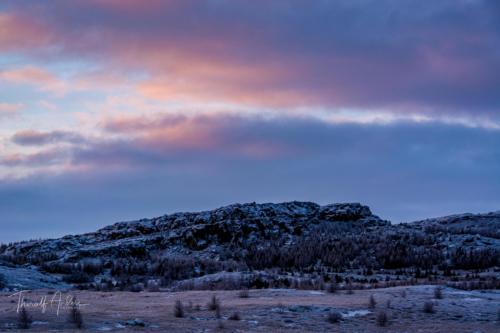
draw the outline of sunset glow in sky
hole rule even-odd
[[[415,1],[241,0],[93,0],[0,1],[0,241],[47,237],[94,230],[110,223],[179,211],[209,209],[236,202],[306,200],[325,203],[354,201],[370,205],[374,213],[396,222],[461,212],[482,212],[500,209],[500,1],[472,0]]]

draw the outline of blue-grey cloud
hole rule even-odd
[[[65,162],[68,158],[68,154],[72,153],[66,149],[53,148],[51,149],[47,149],[32,153],[15,154],[11,154],[4,156],[0,156],[0,166],[3,166],[11,168],[23,167],[32,168],[43,167],[53,165],[51,166],[56,166],[61,164]]]
[[[77,144],[83,143],[84,139],[81,135],[72,132],[66,131],[58,131],[44,132],[29,130],[25,131],[20,131],[13,135],[12,140],[15,143],[19,145],[30,146],[40,146],[49,144],[64,143],[72,143]]]
[[[218,129],[218,135],[235,142],[230,148],[205,150],[191,149],[170,149],[153,141],[145,141],[140,137],[114,142],[94,142],[84,148],[73,148],[72,163],[91,167],[85,172],[66,171],[57,175],[38,175],[20,180],[3,180],[0,184],[0,225],[3,229],[1,240],[56,236],[68,233],[89,231],[112,222],[157,215],[172,211],[207,209],[234,202],[258,201],[313,200],[322,203],[345,201],[360,201],[370,205],[376,213],[395,222],[466,211],[479,212],[499,209],[500,195],[500,176],[497,171],[500,160],[500,132],[433,124],[420,125],[406,124],[381,126],[333,125],[312,121],[289,119],[271,120],[234,118]],[[239,152],[237,148],[249,146],[253,142],[266,143],[293,148],[285,154],[276,154],[260,158]]]

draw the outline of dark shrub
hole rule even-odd
[[[239,313],[237,312],[235,312],[231,314],[228,319],[230,320],[239,321],[241,319]]]
[[[387,325],[389,321],[388,315],[385,310],[384,312],[382,309],[377,315],[376,322],[377,320],[377,325],[382,327],[387,326]]]
[[[158,282],[153,280],[149,280],[147,284],[147,290],[150,292],[158,292],[160,291],[160,287]]]
[[[25,307],[23,306],[20,311],[18,317],[18,328],[23,329],[28,329],[30,328],[32,323],[32,319]]]
[[[213,295],[210,301],[208,302],[207,307],[210,311],[216,311],[220,306],[219,301],[216,296],[217,295]]]
[[[79,329],[83,328],[83,318],[77,302],[76,298],[75,298],[69,312],[69,322],[75,325],[75,327]]]
[[[222,317],[221,312],[221,307],[219,303],[218,302],[215,310],[215,316],[218,320],[219,319]]]
[[[370,309],[374,309],[376,305],[376,303],[375,299],[373,295],[370,295],[369,302],[368,301],[368,306]]]
[[[350,295],[354,294],[354,292],[353,287],[351,283],[350,283],[346,285],[346,293]]]
[[[6,287],[7,286],[7,282],[5,276],[2,274],[0,274],[0,290]]]
[[[442,287],[439,286],[434,289],[434,298],[438,299],[442,299],[443,298]]]
[[[249,296],[249,290],[245,289],[243,290],[241,290],[238,295],[241,298],[249,298],[250,294]]]
[[[133,284],[130,288],[130,291],[133,292],[142,292],[144,289],[144,284],[140,283],[135,283],[137,284]]]
[[[334,282],[333,282],[329,284],[328,287],[327,291],[330,293],[336,293],[337,289],[337,284]]]
[[[430,301],[428,301],[424,303],[423,310],[426,313],[434,313],[434,303]]]
[[[70,274],[63,277],[63,280],[68,283],[78,283],[76,284],[87,283],[92,282],[92,276],[86,273],[78,271],[79,272],[74,272]]]
[[[327,317],[327,321],[331,323],[338,323],[342,320],[342,316],[340,312],[334,311],[332,312],[330,312]]]
[[[174,315],[175,317],[180,318],[184,317],[184,310],[182,302],[180,300],[176,300],[174,307]]]

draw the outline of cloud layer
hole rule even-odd
[[[343,201],[361,201],[371,205],[375,212],[394,221],[409,220],[448,213],[494,210],[500,196],[500,179],[497,168],[500,162],[499,132],[440,125],[427,126],[409,124],[393,126],[329,125],[320,122],[285,119],[276,121],[223,117],[221,125],[216,118],[209,121],[219,124],[216,132],[210,132],[209,144],[192,140],[188,146],[179,147],[177,139],[169,140],[167,135],[144,136],[134,129],[132,136],[109,142],[92,141],[83,149],[76,145],[66,156],[66,164],[74,167],[66,172],[6,181],[0,187],[0,220],[20,226],[3,237],[13,239],[28,234],[48,236],[93,229],[116,220],[136,218],[181,210],[206,209],[233,202],[254,201],[314,200],[324,203]],[[201,119],[191,119],[174,125],[169,124],[156,128],[160,133],[185,124],[197,124]],[[39,165],[53,162],[54,156],[37,156]],[[215,140],[226,144],[211,146]]]
[[[497,1],[443,1],[433,4],[417,1],[398,3],[391,1],[280,1],[265,3],[242,1],[182,1],[55,1],[42,5],[34,0],[32,6],[17,7],[16,2],[7,2],[1,22],[3,32],[15,31],[23,37],[12,40],[6,32],[0,40],[0,48],[12,51],[26,51],[58,58],[77,56],[102,62],[107,66],[143,72],[146,76],[138,85],[138,90],[148,97],[163,100],[199,100],[232,102],[263,106],[305,106],[318,105],[331,108],[370,108],[389,109],[393,112],[428,112],[477,115],[498,119],[500,98],[496,92],[500,82],[497,73],[500,69],[500,19]]]
[[[9,235],[0,234],[0,241],[89,230],[118,219],[136,218],[172,211],[208,208],[238,201],[314,200],[324,203],[339,201],[363,201],[384,217],[401,220],[465,211],[495,210],[500,199],[500,93],[500,5],[494,0],[393,1],[389,0],[332,1],[142,0],[9,1],[0,2],[0,226],[15,224]]]

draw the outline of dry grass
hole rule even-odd
[[[218,322],[222,322],[225,327],[224,332],[279,333],[296,332],[329,332],[341,329],[342,332],[372,332],[380,330],[391,332],[418,332],[435,333],[439,332],[456,333],[479,331],[486,333],[498,333],[497,311],[500,300],[498,293],[458,292],[447,290],[446,297],[439,302],[439,315],[428,315],[421,310],[426,301],[432,301],[434,286],[409,286],[384,289],[370,290],[357,290],[353,296],[342,293],[332,294],[325,292],[302,290],[252,290],[250,298],[239,298],[239,291],[217,291],[216,295],[209,291],[167,292],[104,292],[76,291],[70,293],[76,295],[81,302],[90,305],[81,308],[85,321],[85,331],[118,331],[115,327],[119,323],[125,325],[119,331],[125,333],[144,331],[187,333],[198,331],[219,332]],[[75,326],[66,320],[67,310],[58,318],[52,309],[42,315],[38,309],[27,309],[36,320],[47,323],[31,325],[30,332],[40,332],[55,331],[63,333],[75,332]],[[0,293],[0,331],[4,331],[4,325],[11,325],[8,331],[15,331],[17,322],[17,313],[9,293]],[[373,314],[349,314],[366,308],[370,295],[374,295],[377,302],[376,310],[385,310],[388,317],[388,326],[377,328],[377,311]],[[223,305],[222,314],[229,319],[236,311],[243,320],[232,320],[216,319],[216,310],[208,310],[207,302]],[[176,300],[181,300],[186,314],[183,319],[174,320],[174,311]],[[342,313],[344,317],[339,324],[332,324],[327,320],[330,312]],[[38,291],[25,294],[30,300],[37,301],[49,291]],[[136,318],[145,322],[145,328],[128,326],[123,323]],[[389,298],[393,303],[390,311],[384,306]],[[407,298],[398,297],[403,289],[407,289]],[[296,306],[304,306],[302,311],[291,311]],[[187,313],[189,301],[193,304],[193,310]],[[467,301],[473,297],[476,301]],[[63,298],[70,294],[65,292]]]

